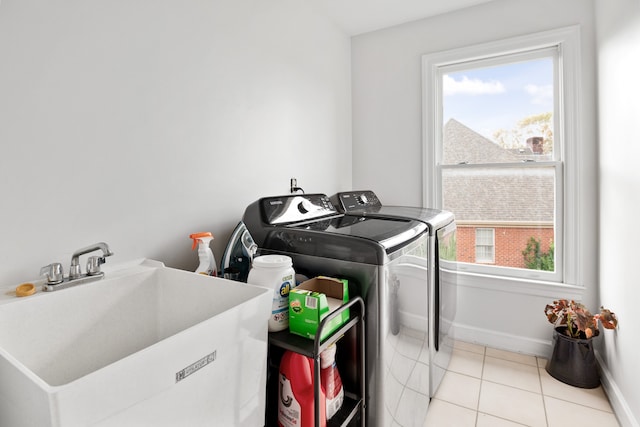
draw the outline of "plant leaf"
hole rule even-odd
[[[609,329],[614,329],[618,326],[618,321],[617,317],[614,313],[607,309],[601,306],[601,311],[598,317],[602,324],[604,328]]]

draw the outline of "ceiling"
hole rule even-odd
[[[316,7],[325,13],[340,27],[347,33],[352,36],[420,19],[487,2],[492,0],[312,0]]]

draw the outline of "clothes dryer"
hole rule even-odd
[[[375,193],[371,190],[340,192],[331,197],[332,202],[339,211],[351,215],[358,215],[364,218],[409,219],[422,222],[428,226],[429,244],[429,256],[428,263],[420,267],[413,265],[402,265],[391,273],[399,286],[412,287],[413,291],[398,292],[399,297],[428,291],[428,306],[420,306],[421,299],[400,300],[398,304],[400,323],[403,327],[414,329],[416,325],[415,317],[428,317],[430,325],[429,365],[430,375],[430,396],[433,397],[448,367],[453,352],[453,322],[455,322],[457,290],[455,269],[456,253],[456,226],[453,213],[444,210],[416,207],[383,205]],[[426,275],[415,271],[416,267],[426,269]]]

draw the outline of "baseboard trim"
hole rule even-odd
[[[552,342],[543,340],[529,338],[518,335],[510,334],[454,323],[454,336],[456,340],[463,341],[508,351],[547,358],[550,357],[552,349]]]
[[[611,373],[601,357],[599,352],[596,350],[595,354],[597,359],[600,371],[601,382],[603,389],[608,397],[615,415],[620,423],[621,427],[640,427],[639,423],[632,412],[628,404],[617,385]]]

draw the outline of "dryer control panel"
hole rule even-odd
[[[359,191],[341,192],[336,194],[334,202],[340,211],[347,213],[360,212],[364,210],[369,212],[374,211],[382,206],[381,203],[374,192],[369,190],[365,190],[363,191]]]

